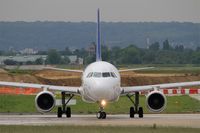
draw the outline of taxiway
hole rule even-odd
[[[0,125],[82,125],[82,126],[86,125],[107,126],[107,125],[114,126],[152,126],[156,124],[158,126],[166,126],[185,127],[200,128],[200,114],[145,114],[143,119],[137,117],[132,119],[127,115],[109,115],[108,114],[107,119],[101,120],[97,119],[95,115],[74,115],[73,114],[71,118],[64,118],[66,117],[61,118],[57,118],[56,115],[5,115],[1,114],[0,117]]]

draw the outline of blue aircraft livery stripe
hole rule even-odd
[[[97,36],[96,49],[96,61],[101,61],[102,60],[101,57],[101,41],[100,28],[100,11],[98,8],[97,13]]]

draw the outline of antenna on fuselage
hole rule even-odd
[[[102,60],[101,55],[101,39],[100,24],[100,11],[98,8],[97,13],[97,32],[96,47],[96,61],[101,61]]]

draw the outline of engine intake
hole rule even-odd
[[[148,109],[152,112],[161,112],[165,109],[167,102],[165,95],[161,92],[159,91],[154,91],[150,92],[147,96],[147,97],[146,101]]]
[[[52,110],[54,108],[55,104],[55,98],[53,93],[48,91],[43,91],[38,94],[37,95],[35,99],[35,103],[36,107],[39,112],[48,112]]]

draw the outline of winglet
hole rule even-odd
[[[96,47],[96,61],[101,61],[102,60],[101,55],[101,37],[100,33],[101,35],[100,30],[100,11],[98,8],[97,13],[97,34]]]

